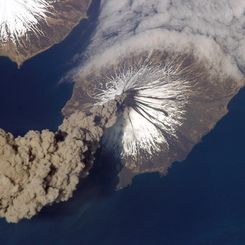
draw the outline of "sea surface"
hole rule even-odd
[[[0,219],[0,245],[77,245],[212,245],[245,245],[245,88],[229,103],[229,112],[217,125],[193,150],[186,160],[174,164],[167,176],[161,177],[156,173],[137,176],[129,187],[118,191],[114,191],[117,180],[115,173],[101,169],[94,169],[90,177],[82,182],[70,201],[44,208],[41,213],[30,221],[25,220],[17,224],[7,224],[4,219]],[[58,85],[58,82],[75,63],[68,62],[79,49],[85,49],[96,22],[99,1],[95,1],[89,12],[89,16],[94,17],[82,22],[65,41],[25,63],[19,71],[7,58],[0,58],[0,127],[17,135],[22,135],[30,129],[42,129],[47,128],[55,130],[62,120],[61,109],[71,95],[72,85],[68,83]],[[76,42],[81,39],[81,43]]]

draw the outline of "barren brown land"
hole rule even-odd
[[[61,1],[58,1],[52,4],[52,8],[47,15],[47,20],[41,20],[36,27],[38,30],[38,32],[28,32],[17,40],[9,40],[4,43],[0,43],[0,56],[5,56],[9,58],[20,66],[27,60],[40,53],[48,49],[55,44],[59,43],[66,38],[75,26],[83,19],[87,18],[87,11],[92,1],[90,0],[65,0]]]
[[[181,104],[181,98],[188,97],[186,105],[183,109],[183,117],[174,137],[163,130],[162,132],[168,142],[168,148],[164,145],[160,146],[161,150],[157,153],[149,157],[147,153],[139,149],[139,154],[135,157],[125,157],[120,160],[120,153],[123,151],[121,143],[124,131],[125,123],[127,119],[124,112],[117,117],[118,121],[112,128],[107,130],[107,134],[111,134],[110,139],[117,139],[112,145],[117,146],[107,152],[114,151],[116,162],[121,164],[119,188],[125,186],[131,183],[133,177],[138,174],[148,172],[159,172],[165,175],[173,162],[184,160],[196,144],[201,141],[202,137],[208,133],[227,112],[227,106],[230,101],[237,93],[241,87],[241,83],[230,77],[209,70],[207,64],[196,60],[192,55],[183,54],[184,60],[181,64],[176,64],[182,72],[178,78],[189,82],[189,87],[181,96],[170,98],[174,104]],[[105,65],[100,69],[96,69],[76,80],[72,96],[63,109],[63,115],[68,116],[80,109],[86,110],[98,102],[92,95],[96,95],[96,85],[99,81],[101,85],[106,83],[105,79],[111,77],[115,71],[117,71],[140,64],[147,56],[147,52],[142,54],[133,55],[125,60],[123,59],[110,66]],[[168,59],[175,56],[173,54],[161,53],[161,51],[155,51],[151,60],[151,65],[156,66],[163,66]],[[123,106],[124,110],[130,110],[132,105],[136,108],[134,101],[134,92],[130,91],[125,91],[126,95],[131,97],[124,101],[128,103]],[[144,108],[152,108],[153,104],[144,105]],[[171,117],[171,112],[166,109]]]

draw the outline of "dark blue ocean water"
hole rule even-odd
[[[40,214],[30,221],[23,221],[18,224],[7,224],[4,220],[0,220],[0,245],[47,245],[51,244],[110,245],[245,245],[245,121],[245,88],[232,100],[229,106],[230,111],[206,137],[193,150],[187,159],[180,163],[175,163],[166,177],[161,177],[157,174],[147,174],[136,177],[130,187],[116,192],[114,190],[116,179],[114,173],[109,171],[94,170],[90,177],[80,185],[73,198],[68,202],[45,208]],[[65,41],[29,61],[19,70],[5,58],[0,58],[0,127],[17,134],[22,134],[31,129],[41,129],[46,128],[55,129],[62,119],[60,110],[71,94],[72,86],[68,84],[57,85],[57,82],[73,64],[67,63],[78,50],[84,48],[94,27],[94,21],[84,21]],[[98,9],[98,1],[90,8],[90,14],[95,16]],[[84,42],[83,48],[76,40],[81,38]]]

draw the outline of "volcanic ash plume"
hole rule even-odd
[[[0,130],[0,216],[5,218],[10,222],[17,222],[24,218],[30,218],[41,210],[44,206],[49,205],[55,202],[65,201],[70,198],[78,183],[80,178],[87,175],[93,164],[94,158],[94,154],[97,149],[105,127],[110,127],[115,121],[115,116],[118,101],[113,101],[102,106],[98,106],[94,108],[88,113],[77,112],[65,119],[58,132],[54,133],[44,129],[42,132],[30,131],[23,137],[14,138],[11,134]]]

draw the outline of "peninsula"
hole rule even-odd
[[[55,44],[59,43],[66,38],[75,26],[83,19],[87,18],[87,11],[92,1],[90,0],[67,0],[63,1],[41,0],[34,0],[30,1],[16,0],[10,1],[0,0],[0,56],[5,56],[9,58],[19,66],[21,66],[25,61],[38,54],[46,50]]]

